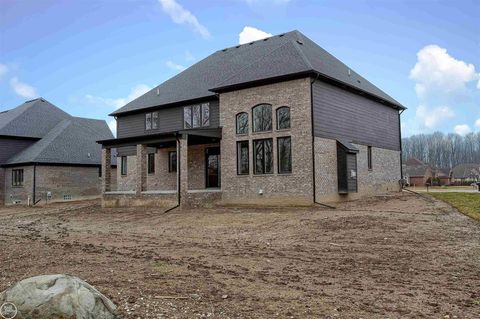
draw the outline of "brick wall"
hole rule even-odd
[[[355,199],[364,196],[380,194],[400,190],[398,181],[401,177],[400,168],[400,152],[386,149],[372,147],[372,170],[368,170],[367,151],[367,146],[363,145],[354,144],[359,150],[357,157],[357,171],[358,193],[353,193],[346,195],[339,195],[338,190],[337,171],[336,140],[315,137],[315,168],[316,198],[317,202],[331,202]]]
[[[230,92],[220,94],[220,124],[223,128],[221,145],[222,161],[221,171],[222,199],[223,203],[248,204],[273,204],[277,205],[300,204],[311,204],[313,200],[312,153],[311,100],[310,78],[304,78]],[[253,175],[253,139],[273,138],[274,160],[274,174],[266,175]],[[268,103],[272,105],[273,117],[273,132],[252,133],[252,123],[251,108],[260,103]],[[276,137],[291,136],[292,140],[292,173],[284,175],[277,173],[277,152]],[[249,140],[250,175],[237,175],[236,142]],[[277,131],[275,111],[279,106],[289,106],[291,113],[291,130]],[[249,116],[249,135],[236,136],[236,115],[240,112],[247,112]],[[263,195],[259,195],[259,190],[263,190]]]
[[[136,191],[136,155],[127,156],[127,174],[122,176],[121,171],[121,156],[117,157],[117,187],[112,187],[112,190],[123,191]]]
[[[176,172],[169,172],[169,152],[176,151],[176,148],[164,148],[156,150],[158,151],[155,154],[155,170],[154,174],[147,174],[147,190],[177,190],[177,177]]]
[[[101,191],[101,180],[98,167],[43,166],[36,166],[36,200],[42,199],[41,204],[45,203],[47,192],[52,192],[52,197],[51,201],[64,201],[64,195],[70,195],[73,200],[87,199],[100,197]],[[33,200],[33,166],[25,166],[23,167],[7,168],[5,171],[6,176],[5,181],[5,192],[6,204],[10,204],[15,200],[20,200],[22,204],[27,204],[28,195]],[[12,169],[24,169],[24,182],[22,187],[12,187]]]

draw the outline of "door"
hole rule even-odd
[[[208,188],[216,188],[220,187],[220,149],[218,146],[213,148],[206,148],[206,186]]]

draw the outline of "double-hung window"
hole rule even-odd
[[[202,104],[184,107],[183,113],[184,121],[184,128],[187,129],[193,128],[206,127],[210,126],[210,112],[209,103]]]
[[[23,186],[24,178],[24,170],[22,169],[13,169],[12,172],[12,186],[16,187],[20,187]]]
[[[158,128],[158,112],[153,112],[151,113],[146,113],[145,116],[145,130],[159,129]]]

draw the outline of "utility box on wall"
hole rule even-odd
[[[355,146],[348,142],[341,140],[337,140],[337,164],[338,186],[338,190],[339,194],[355,193],[358,191],[357,172],[357,154],[359,151]]]

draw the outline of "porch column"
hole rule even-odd
[[[146,157],[147,149],[146,145],[140,144],[137,145],[136,164],[136,195],[141,195],[142,191],[146,190],[147,173],[146,170]]]
[[[102,148],[101,168],[102,172],[102,193],[108,192],[111,191],[111,149],[109,148]]]
[[[178,170],[178,174],[180,174],[180,192],[182,199],[183,203],[186,198],[188,190],[188,134],[183,134],[179,141],[178,153],[177,160],[179,162],[177,166]]]

